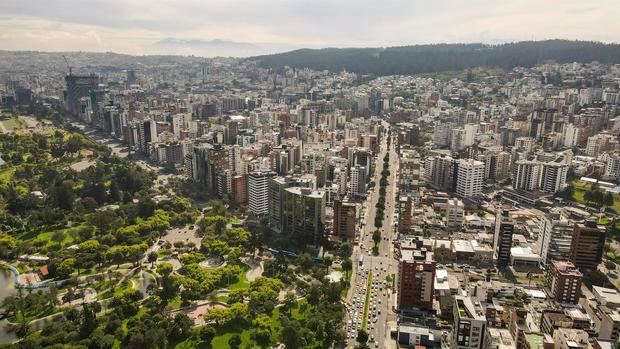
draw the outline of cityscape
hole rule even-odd
[[[215,39],[209,41],[161,39],[156,53],[138,54],[73,50],[60,52],[12,49],[0,52],[0,349],[214,348],[549,349],[620,349],[620,84],[620,44],[597,41],[542,40],[481,44],[414,44],[381,48],[278,43],[271,46]],[[199,45],[202,53],[225,49],[226,54],[179,54],[179,45]]]

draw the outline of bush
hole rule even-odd
[[[616,268],[616,264],[614,262],[610,261],[606,261],[605,263],[605,267],[609,270],[615,270]]]

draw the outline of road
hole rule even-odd
[[[81,130],[84,136],[90,140],[107,146],[112,152],[114,154],[121,158],[127,158],[130,153],[129,147],[125,144],[102,131],[96,129],[89,125],[78,120],[72,120],[71,125]],[[157,189],[167,184],[169,178],[176,176],[172,174],[164,174],[161,172],[162,168],[151,164],[145,156],[138,152],[133,152],[130,161],[131,161],[140,167],[145,170],[154,172],[157,176],[154,184],[154,188]]]
[[[397,190],[398,157],[395,150],[395,143],[393,139],[388,150],[387,137],[383,137],[379,153],[376,159],[376,168],[373,180],[376,184],[366,201],[367,208],[364,219],[365,223],[360,232],[359,245],[354,247],[352,257],[353,265],[351,288],[346,301],[351,304],[347,319],[347,329],[350,337],[346,345],[350,348],[355,347],[357,331],[361,326],[354,326],[356,315],[359,320],[364,312],[366,291],[365,286],[372,274],[372,282],[370,290],[367,330],[370,339],[368,344],[372,348],[392,348],[393,342],[390,338],[390,324],[396,322],[396,315],[393,311],[394,295],[389,285],[385,281],[388,275],[394,277],[397,273],[397,263],[393,257],[393,240],[397,238],[394,225],[396,221],[394,217],[396,201],[395,197]],[[376,210],[375,206],[379,198],[380,180],[383,167],[383,158],[388,151],[390,155],[388,184],[386,188],[385,215],[382,228],[380,229],[382,238],[379,244],[378,254],[374,257],[372,250],[373,245],[372,234],[375,229],[374,224]],[[363,264],[359,265],[359,255],[363,255]]]

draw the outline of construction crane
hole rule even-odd
[[[63,58],[67,66],[69,71],[69,75],[72,75],[72,67],[71,67],[67,58],[65,55],[62,55]]]

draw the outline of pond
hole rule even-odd
[[[0,268],[0,303],[8,296],[15,292],[14,283],[14,275],[10,271]],[[6,330],[7,320],[0,320],[0,343],[5,343],[10,342],[16,339],[15,334],[10,333]]]

